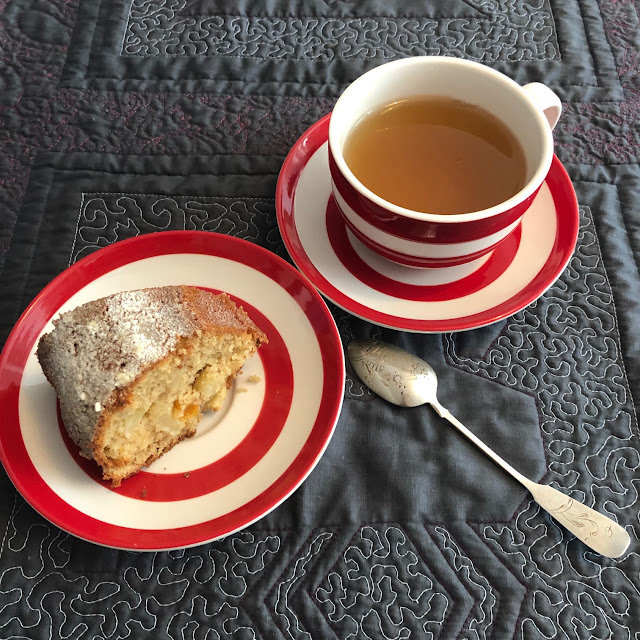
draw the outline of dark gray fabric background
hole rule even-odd
[[[365,0],[359,3],[336,0],[233,2],[226,0],[3,0],[0,4],[0,332],[2,344],[22,309],[52,278],[81,257],[124,238],[164,229],[207,229],[247,238],[287,258],[274,215],[275,183],[285,155],[303,130],[329,111],[341,90],[362,72],[385,61],[413,55],[450,55],[482,61],[521,82],[544,81],[562,97],[565,111],[555,132],[557,154],[571,175],[580,202],[581,228],[575,256],[556,284],[539,301],[497,325],[461,334],[418,336],[380,329],[331,306],[344,343],[355,337],[378,337],[405,347],[431,361],[441,379],[441,402],[521,470],[611,515],[631,533],[632,547],[620,560],[606,560],[591,552],[539,510],[529,496],[426,408],[399,410],[372,396],[348,370],[344,408],[329,449],[309,478],[286,503],[249,529],[216,543],[171,553],[133,553],[108,550],[80,541],[47,523],[26,504],[0,469],[0,638],[66,638],[249,639],[582,638],[637,638],[640,631],[640,471],[637,400],[640,378],[640,193],[638,159],[640,144],[640,4],[635,0]]]

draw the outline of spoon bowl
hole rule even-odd
[[[629,547],[630,538],[625,529],[609,518],[547,485],[536,483],[525,477],[470,431],[437,401],[437,375],[430,365],[423,360],[396,346],[374,341],[352,341],[347,348],[348,356],[355,372],[372,391],[391,403],[404,407],[415,407],[428,404],[498,465],[529,490],[536,502],[553,517],[588,546],[602,555],[613,558],[621,556]]]
[[[352,342],[347,347],[348,357],[356,373],[369,388],[388,402],[405,407],[414,407],[437,401],[437,392],[438,380],[435,372],[429,364],[404,350],[396,346],[369,341],[365,342]]]

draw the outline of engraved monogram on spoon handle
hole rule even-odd
[[[356,373],[370,389],[388,401],[399,406],[416,407],[427,403],[497,464],[529,490],[536,502],[566,528],[588,546],[602,555],[614,558],[621,556],[627,549],[631,540],[625,529],[606,516],[569,497],[552,487],[534,482],[520,473],[470,431],[437,401],[437,377],[434,370],[423,360],[395,346],[371,341],[353,341],[347,347],[349,359]]]

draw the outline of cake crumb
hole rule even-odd
[[[244,393],[248,392],[248,389],[244,387],[240,387],[237,389],[237,393]]]
[[[189,478],[190,477],[190,473],[187,472],[182,475],[186,478]]]
[[[139,494],[140,499],[145,499],[147,496],[147,488],[145,487],[143,487]]]
[[[248,378],[249,381],[253,383],[258,383],[262,381],[262,379],[260,376],[256,375],[250,375]]]

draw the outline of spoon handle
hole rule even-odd
[[[445,408],[437,402],[431,402],[432,407],[439,415],[447,420],[497,464],[518,481],[529,489],[529,485],[534,483],[520,473],[493,450],[490,448],[458,420]]]
[[[614,558],[621,556],[627,549],[631,540],[625,529],[608,517],[567,496],[561,492],[549,486],[533,482],[520,473],[480,440],[445,408],[437,402],[431,402],[432,407],[439,415],[447,420],[497,464],[529,490],[536,502],[555,519],[588,546],[603,556]]]
[[[630,545],[630,537],[625,529],[608,517],[590,508],[578,501],[547,485],[530,482],[529,490],[537,503],[561,524],[589,547],[606,557],[616,558],[622,555]]]

